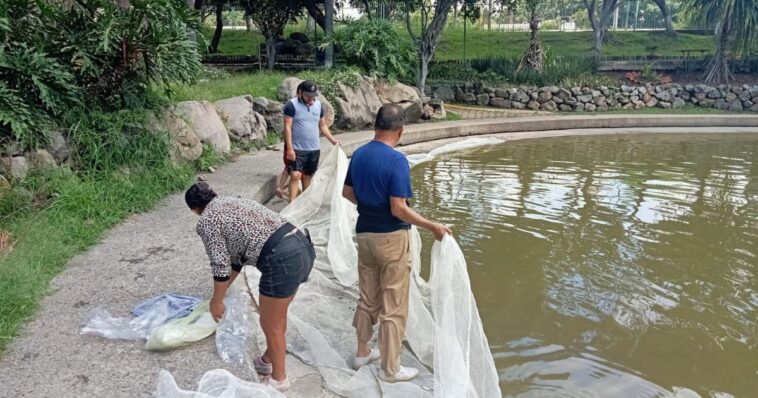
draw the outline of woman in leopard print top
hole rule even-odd
[[[265,382],[280,390],[286,389],[289,385],[284,365],[286,347],[285,334],[288,308],[300,284],[306,281],[315,260],[315,251],[309,237],[297,229],[282,216],[254,201],[242,198],[217,196],[207,183],[199,182],[190,187],[184,197],[190,209],[200,217],[196,229],[204,244],[211,264],[214,285],[210,308],[214,320],[219,321],[225,310],[223,299],[228,288],[246,264],[253,264],[260,270],[261,276],[259,284],[260,302],[260,322],[267,341],[267,351],[254,360],[256,370],[266,375]]]

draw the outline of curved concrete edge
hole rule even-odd
[[[555,131],[585,129],[652,128],[691,128],[714,127],[754,127],[758,129],[758,115],[718,114],[691,115],[685,114],[637,115],[631,114],[615,115],[536,116],[511,118],[495,118],[406,125],[400,147],[432,141],[470,136],[543,131]],[[342,148],[349,157],[359,147],[373,139],[373,129],[354,132],[336,135],[342,142]],[[277,176],[273,176],[257,190],[254,198],[262,203],[267,202],[275,193]],[[322,148],[331,147],[330,143],[322,138]]]

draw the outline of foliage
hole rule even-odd
[[[645,80],[648,81],[654,81],[656,80],[658,75],[656,71],[653,67],[653,64],[646,64],[640,71],[640,77]]]
[[[363,18],[350,23],[343,29],[336,31],[333,36],[327,39],[327,43],[335,44],[341,48],[343,56],[348,64],[358,66],[371,74],[406,81],[412,81],[417,65],[416,51],[412,43],[406,38],[398,34],[389,22],[381,19],[372,19]]]
[[[294,22],[301,15],[304,6],[305,0],[246,0],[242,2],[246,12],[252,19],[261,32],[266,38],[266,52],[268,59],[268,68],[273,70],[274,64],[275,50],[274,41],[283,34],[285,26],[290,22]]]
[[[0,0],[0,140],[15,139],[27,147],[36,147],[45,141],[44,133],[54,125],[66,125],[78,119],[78,115],[86,109],[118,110],[145,106],[153,97],[149,95],[151,85],[168,89],[172,83],[193,81],[201,66],[195,43],[189,36],[198,32],[199,20],[182,0],[133,0],[129,8],[121,8],[112,0],[82,0],[75,2],[51,2],[27,0]]]
[[[316,82],[322,95],[326,97],[329,102],[333,105],[335,113],[335,118],[339,120],[341,111],[336,100],[338,96],[337,92],[339,83],[348,87],[354,87],[358,85],[358,80],[361,76],[361,71],[355,68],[346,68],[334,69],[327,72],[317,72],[309,71],[298,74],[298,77],[304,80],[312,80]]]

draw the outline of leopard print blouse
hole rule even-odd
[[[214,279],[222,282],[230,277],[232,264],[255,264],[266,241],[276,230],[285,224],[287,220],[279,214],[252,200],[242,198],[218,196],[208,204],[201,215],[196,227],[196,231],[204,243],[210,262]]]

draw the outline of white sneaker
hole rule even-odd
[[[366,357],[361,357],[355,356],[352,362],[352,366],[355,371],[364,366],[369,363],[380,359],[380,351],[377,349],[371,348],[369,353]]]
[[[262,356],[259,356],[254,359],[253,364],[255,369],[257,373],[265,375],[270,375],[273,371],[272,364],[268,363],[265,362],[262,358]]]
[[[283,392],[290,388],[290,383],[288,377],[281,381],[276,380],[270,374],[262,379],[261,384],[268,385],[281,392]]]
[[[419,373],[418,369],[411,367],[405,367],[401,366],[399,370],[393,375],[389,375],[382,369],[380,370],[379,377],[383,382],[391,383],[409,381],[417,377]]]

